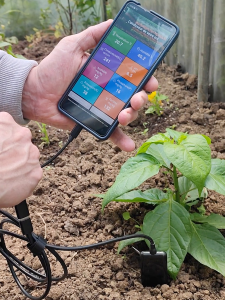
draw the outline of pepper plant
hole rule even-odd
[[[220,159],[211,159],[210,138],[204,135],[183,133],[168,128],[165,133],[159,133],[153,136],[148,140],[139,148],[136,156],[128,159],[121,168],[115,182],[103,197],[103,209],[110,201],[123,202],[143,202],[154,206],[154,210],[150,209],[145,215],[143,219],[143,224],[138,228],[139,232],[146,234],[154,239],[156,246],[159,251],[166,251],[168,260],[168,272],[173,279],[175,279],[187,253],[189,253],[197,260],[201,263],[217,271],[225,277],[225,239],[219,230],[225,228],[225,218],[217,214],[206,214],[204,207],[204,200],[207,196],[207,190],[213,190],[225,196],[225,161]],[[170,183],[173,182],[173,188],[166,187],[162,190],[157,188],[152,188],[142,191],[137,189],[141,184],[151,177],[159,173],[160,169],[164,169],[163,175],[171,177]],[[119,243],[119,251],[124,247],[134,242],[142,240],[138,238]]]

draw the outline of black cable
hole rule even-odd
[[[89,245],[68,247],[49,244],[42,238],[34,233],[32,223],[30,219],[29,212],[26,199],[15,207],[17,216],[17,218],[5,211],[1,210],[0,211],[6,218],[0,222],[0,252],[7,261],[11,273],[15,281],[24,295],[31,300],[42,300],[48,295],[53,281],[57,282],[63,280],[68,274],[67,266],[56,250],[61,251],[77,251],[91,249],[124,240],[135,238],[142,238],[148,240],[150,244],[149,251],[151,255],[156,255],[156,248],[153,239],[146,235],[142,234],[136,234],[128,235]],[[44,275],[32,269],[21,261],[8,250],[5,241],[5,234],[27,242],[27,246],[33,256],[38,258],[41,263],[45,274]],[[41,296],[37,297],[33,296],[25,290],[16,273],[15,269],[18,270],[27,277],[41,284],[45,289]],[[65,144],[54,156],[41,166],[43,168],[57,158],[70,143],[78,136],[82,129],[83,128],[79,124],[74,127],[69,136],[68,140]],[[52,254],[61,265],[63,273],[61,277],[53,277],[52,274],[49,260],[46,253],[46,249]],[[23,236],[3,229],[4,223],[10,223],[21,229]]]
[[[69,137],[67,141],[59,151],[51,158],[43,164],[41,166],[42,168],[46,166],[56,159],[65,149],[76,137],[77,139],[77,137],[80,133],[83,128],[81,125],[77,124],[76,125],[70,133]]]

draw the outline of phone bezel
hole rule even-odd
[[[123,6],[108,29],[106,31],[102,37],[98,44],[94,49],[88,59],[79,71],[70,84],[61,98],[58,103],[58,107],[59,111],[74,121],[79,124],[85,129],[99,139],[104,140],[108,139],[117,126],[118,124],[118,119],[117,117],[110,127],[106,135],[104,136],[99,135],[93,128],[90,128],[72,116],[65,110],[61,106],[64,101],[67,100],[69,92],[70,92],[79,77],[84,70],[86,68],[90,61],[98,50],[101,44],[106,37],[113,26],[126,6],[130,3],[137,5],[146,11],[156,16],[166,22],[172,26],[176,29],[175,33],[168,44],[163,51],[156,60],[149,71],[143,79],[133,95],[130,98],[123,108],[124,109],[130,106],[130,100],[135,93],[137,93],[143,89],[143,87],[151,77],[158,66],[170,49],[174,43],[178,36],[180,31],[178,26],[169,20],[160,15],[152,10],[148,11],[137,2],[132,0],[128,0]]]

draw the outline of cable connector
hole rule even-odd
[[[69,139],[71,143],[73,139],[77,138],[83,128],[80,124],[76,124],[76,125],[72,130],[69,135]]]
[[[26,201],[26,199],[19,204],[15,206],[15,208],[19,224],[22,232],[25,236],[29,235],[33,232],[33,228],[29,213],[28,207]]]
[[[33,234],[33,238],[34,242],[32,244],[30,243],[27,244],[27,246],[32,253],[34,257],[41,254],[45,248],[47,244],[47,241],[43,238],[39,236]]]

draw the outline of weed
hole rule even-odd
[[[167,96],[159,93],[160,92],[155,91],[148,95],[148,99],[151,104],[151,106],[147,109],[145,113],[148,114],[152,114],[156,113],[159,117],[160,116],[163,114],[163,109],[164,103],[162,102],[166,100],[168,102],[169,100]]]
[[[36,123],[38,126],[40,130],[43,135],[43,137],[41,137],[42,143],[38,146],[43,147],[45,145],[49,145],[50,143],[49,136],[47,131],[46,124],[37,122]]]

